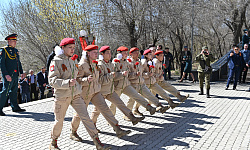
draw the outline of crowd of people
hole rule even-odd
[[[23,71],[16,46],[17,35],[13,34],[6,37],[8,45],[0,50],[1,66],[3,81],[3,85],[0,94],[0,115],[4,117],[5,113],[1,111],[9,96],[11,107],[14,112],[21,112],[27,110],[21,109],[17,103],[17,96],[18,82],[20,85],[20,92],[22,96],[22,100],[26,102],[30,101],[32,94],[35,99],[38,98],[37,89],[39,87],[40,95],[40,99],[44,98],[45,87],[50,84],[54,89],[54,109],[55,121],[51,133],[51,142],[48,149],[59,149],[57,142],[62,130],[64,118],[69,105],[73,107],[76,112],[72,120],[70,138],[76,141],[83,141],[77,132],[81,121],[92,139],[97,149],[105,150],[111,148],[102,144],[98,136],[99,131],[97,125],[98,117],[101,113],[115,132],[118,138],[125,136],[131,132],[130,130],[125,130],[120,127],[118,121],[115,117],[116,111],[116,106],[124,115],[124,119],[135,125],[145,118],[144,114],[140,111],[139,107],[142,106],[153,116],[156,112],[165,113],[168,109],[177,107],[188,99],[189,95],[183,95],[172,85],[165,79],[172,79],[171,74],[171,67],[174,59],[167,46],[164,51],[162,45],[155,46],[150,44],[147,50],[141,51],[136,47],[129,49],[124,46],[119,47],[115,58],[111,59],[112,52],[110,46],[103,46],[99,49],[97,45],[85,45],[79,63],[77,60],[78,56],[74,54],[75,48],[75,40],[72,38],[64,38],[61,42],[59,46],[55,46],[52,54],[48,57],[47,72],[44,66],[36,76],[31,69],[28,75]],[[233,50],[228,57],[229,73],[228,81],[226,87],[227,90],[234,74],[235,75],[234,90],[236,87],[240,72],[246,73],[246,68],[250,65],[248,44],[244,43],[244,48],[240,53],[239,46],[234,45]],[[199,95],[203,95],[203,85],[204,79],[206,86],[206,96],[210,99],[210,76],[212,71],[211,64],[215,59],[209,50],[207,46],[203,46],[200,54],[195,57],[195,61],[199,63],[198,70],[198,76],[200,87],[200,91]],[[193,78],[192,82],[196,82],[192,73],[192,55],[187,46],[185,46],[180,58],[181,64],[181,74],[179,82],[182,82],[188,73]],[[87,109],[90,102],[94,105],[94,110],[89,117]],[[126,105],[120,97],[122,93],[130,97]],[[158,93],[169,105],[163,105],[159,100]],[[177,98],[180,102],[175,102],[170,98],[169,93]],[[105,100],[111,101],[111,106],[108,106]],[[18,80],[19,73],[22,77]],[[245,82],[244,75],[242,82]]]

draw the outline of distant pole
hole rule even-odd
[[[191,23],[191,52],[193,55],[193,32],[194,26],[193,28],[194,22],[194,0],[192,0],[192,10]]]

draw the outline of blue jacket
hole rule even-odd
[[[25,80],[20,78],[19,80],[20,86],[20,93],[29,93],[30,92],[29,87],[29,80],[25,81],[23,81]]]
[[[250,59],[250,50],[246,50],[246,52],[244,49],[240,51],[242,54],[245,62],[247,63]]]
[[[235,52],[233,56],[229,56],[231,55],[229,53],[228,59],[228,63],[229,69],[233,69],[237,66],[234,65],[238,62],[237,61],[239,62],[239,66],[237,67],[241,68],[245,68],[246,66],[246,64],[243,58],[243,56],[241,52],[239,52],[238,56],[239,56],[238,58],[236,53]]]

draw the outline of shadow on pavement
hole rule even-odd
[[[54,114],[53,112],[37,113],[33,112],[29,112],[25,111],[27,112],[21,112],[17,114],[19,115],[6,115],[10,117],[25,118],[31,118],[35,120],[33,121],[49,121],[53,122],[54,120]],[[63,120],[67,121],[71,121],[72,119],[72,117],[65,117],[65,119]]]
[[[134,126],[128,126],[120,125],[124,130],[124,128],[138,131],[142,133],[124,137],[121,139],[137,144],[135,145],[125,145],[121,147],[112,145],[113,149],[165,149],[161,147],[176,145],[177,146],[184,146],[188,149],[190,144],[177,139],[181,139],[189,137],[197,138],[201,138],[201,136],[196,134],[195,131],[206,131],[206,128],[196,127],[196,125],[212,124],[214,123],[204,120],[207,119],[219,119],[220,117],[213,116],[209,116],[205,114],[197,113],[182,110],[181,109],[182,113],[176,113],[172,112],[164,114],[162,117],[156,116],[144,115],[149,118],[153,118],[162,119],[170,121],[170,123],[166,123],[162,124],[161,123],[153,122],[141,121],[146,125],[151,125],[155,127],[147,129]],[[100,132],[103,134],[114,136],[116,135],[114,133]]]
[[[234,100],[242,99],[243,100],[250,100],[250,98],[248,97],[237,97],[225,96],[211,95],[211,97],[216,98],[222,98]]]

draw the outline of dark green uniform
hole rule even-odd
[[[209,92],[210,86],[210,77],[211,71],[209,72],[206,71],[206,67],[211,68],[210,63],[211,62],[213,62],[215,60],[213,56],[212,55],[212,54],[207,55],[203,54],[200,54],[196,56],[195,60],[198,62],[199,62],[198,71],[197,69],[198,73],[198,77],[201,91],[201,94],[203,94],[203,83],[205,78],[205,83],[207,91],[208,92]],[[209,93],[206,94],[209,96]]]
[[[16,111],[21,110],[17,103],[17,97],[18,83],[18,79],[19,73],[22,74],[23,74],[23,70],[19,58],[18,50],[15,48],[10,46],[6,46],[2,48],[0,48],[0,62],[2,75],[3,81],[3,87],[1,92],[0,90],[0,112],[2,112],[3,107],[5,104],[7,100],[8,95],[9,96],[11,105],[13,111]],[[7,75],[9,75],[12,79],[12,81],[10,82],[4,77]]]

